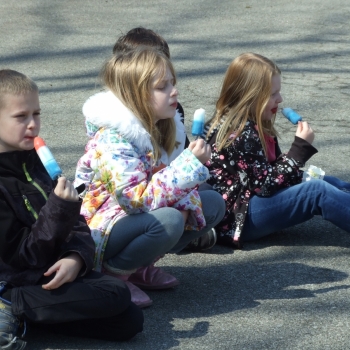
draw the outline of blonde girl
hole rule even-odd
[[[172,153],[176,145],[174,117],[176,112],[178,91],[175,86],[176,79],[172,64],[164,54],[154,49],[142,46],[132,51],[117,54],[107,61],[102,70],[101,75],[106,90],[89,98],[83,108],[89,140],[86,147],[86,152],[78,163],[76,174],[76,183],[84,183],[88,186],[83,201],[82,212],[91,228],[96,247],[95,269],[104,271],[126,281],[132,293],[132,300],[140,306],[149,306],[152,302],[148,296],[136,286],[146,289],[161,289],[173,287],[179,283],[176,278],[153,266],[154,261],[168,252],[177,252],[184,248],[191,240],[201,236],[214,227],[223,217],[225,205],[220,195],[212,191],[198,192],[195,188],[209,178],[208,169],[203,165],[210,157],[210,147],[202,140],[192,143],[168,166],[157,172],[153,171],[158,165],[163,149],[168,155]]]
[[[233,60],[227,70],[216,107],[216,112],[205,128],[208,141],[212,146],[212,155],[208,166],[213,177],[207,182],[221,194],[226,202],[226,213],[224,218],[216,228],[218,235],[218,243],[241,249],[242,241],[253,240],[309,220],[315,215],[320,215],[350,233],[350,185],[334,177],[327,176],[322,180],[302,182],[303,174],[301,168],[317,151],[312,145],[315,133],[306,121],[298,122],[294,140],[288,152],[282,153],[278,145],[277,134],[274,124],[279,105],[282,101],[281,92],[281,72],[275,63],[263,56],[252,53],[244,53]]]

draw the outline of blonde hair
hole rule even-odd
[[[226,72],[223,83],[219,99],[216,104],[216,112],[209,122],[211,125],[207,135],[209,135],[214,128],[220,126],[216,139],[216,146],[218,150],[228,146],[242,133],[244,127],[248,120],[253,120],[257,125],[259,136],[266,155],[266,146],[264,134],[272,136],[279,136],[274,127],[274,117],[271,121],[262,120],[262,115],[271,95],[272,77],[282,73],[275,63],[263,56],[253,53],[244,53],[232,61]],[[229,137],[234,132],[234,139]]]
[[[162,80],[166,76],[167,68],[169,68],[176,83],[175,71],[169,59],[161,52],[149,47],[141,46],[132,51],[117,54],[107,61],[103,67],[100,74],[103,84],[110,90],[120,99],[127,108],[129,108],[140,121],[151,136],[151,140],[154,150],[154,157],[157,161],[161,155],[161,147],[169,154],[173,151],[176,144],[175,136],[176,132],[175,122],[173,118],[155,121],[154,114],[151,103],[151,90],[155,79]]]
[[[4,95],[9,94],[16,95],[20,95],[31,92],[38,92],[38,88],[35,82],[25,75],[21,73],[14,70],[8,69],[2,69],[0,72],[0,108],[4,108],[3,107],[5,103],[4,99]]]

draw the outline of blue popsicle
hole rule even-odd
[[[197,136],[195,137],[197,138],[202,135],[204,131],[205,117],[205,110],[202,108],[196,110],[193,117],[192,130],[191,132],[193,136]]]
[[[299,122],[297,121],[302,121],[302,117],[291,108],[283,108],[282,111],[282,113],[291,123],[296,124]]]

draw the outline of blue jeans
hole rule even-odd
[[[206,227],[199,231],[184,231],[184,222],[182,214],[176,209],[169,207],[160,208],[150,212],[126,216],[117,221],[112,230],[105,249],[104,260],[108,260],[108,264],[116,268],[123,270],[130,270],[144,266],[150,265],[156,258],[169,252],[174,253],[181,251],[188,243],[194,239],[199,237],[218,224],[224,216],[225,210],[225,204],[221,195],[216,192],[211,190],[207,191],[204,190],[199,192],[202,203],[203,214],[206,220]]]
[[[340,228],[350,233],[350,184],[342,181],[335,177],[325,175],[324,180],[312,180],[281,190],[270,197],[265,197],[253,196],[250,201],[242,235],[242,240],[247,241],[254,240],[263,237],[272,233],[304,222],[310,219],[315,215],[319,215],[331,222]]]

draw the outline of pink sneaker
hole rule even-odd
[[[153,301],[150,299],[148,295],[135,285],[129,282],[130,281],[125,281],[125,283],[128,287],[130,291],[131,295],[131,301],[135,304],[140,308],[144,308],[152,305]]]
[[[144,267],[139,268],[134,274],[133,272],[127,280],[132,283],[136,286],[140,288],[148,290],[165,289],[171,288],[179,285],[179,281],[173,276],[165,272],[161,268],[153,266],[155,264],[151,264],[150,266]]]
[[[131,301],[135,304],[141,308],[144,308],[149,306],[153,304],[153,302],[146,293],[130,282],[128,280],[130,276],[130,274],[119,274],[115,272],[118,270],[110,266],[105,262],[104,264],[104,268],[102,269],[102,273],[112,276],[116,278],[120,279],[125,282],[125,283],[129,289],[131,294]]]

